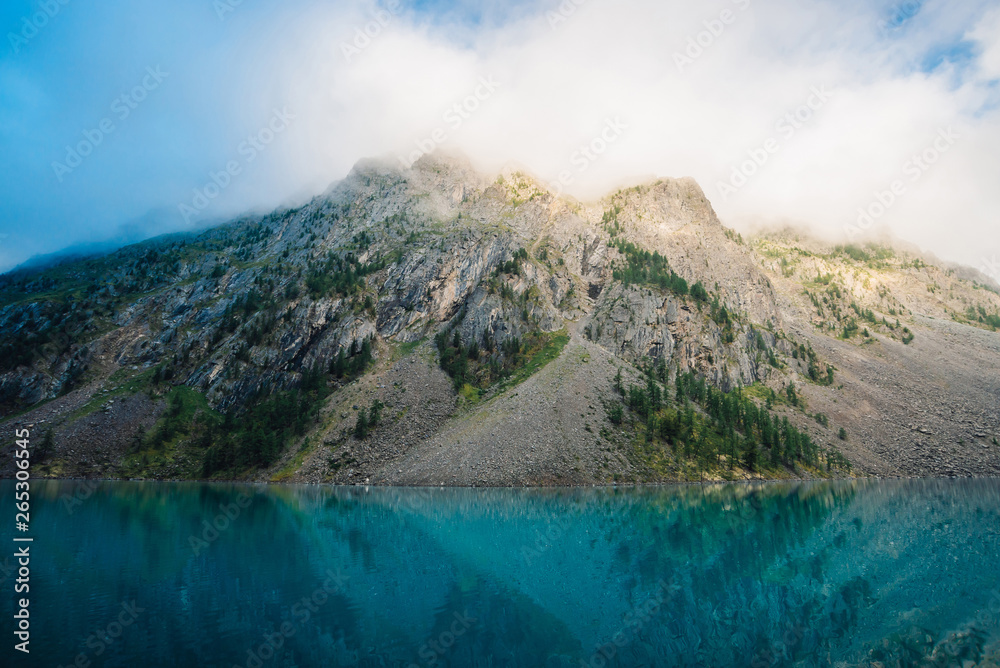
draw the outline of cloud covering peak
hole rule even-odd
[[[255,209],[296,202],[321,192],[365,156],[383,156],[404,164],[437,147],[462,150],[485,172],[516,160],[556,190],[591,199],[624,182],[660,176],[694,176],[728,226],[797,223],[836,239],[884,228],[946,258],[981,267],[1000,252],[998,179],[1000,47],[1000,11],[996,2],[768,0],[714,0],[702,3],[654,0],[568,0],[545,2],[438,2],[328,3],[309,0],[240,2],[180,0],[175,3],[103,3],[94,9],[68,1],[28,38],[39,4],[10,2],[0,12],[10,48],[0,59],[0,143],[4,149],[0,257],[2,267],[63,245],[114,235],[119,227],[154,210],[164,212],[156,227],[179,229]],[[149,71],[167,73],[155,83]]]

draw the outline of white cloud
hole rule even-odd
[[[620,118],[628,127],[584,173],[575,173],[569,193],[589,198],[625,180],[652,176],[695,176],[728,224],[742,226],[754,221],[796,221],[838,236],[878,194],[903,176],[906,162],[932,145],[939,130],[952,127],[961,138],[907,190],[880,220],[897,234],[943,256],[979,266],[985,248],[1000,252],[997,229],[1000,126],[989,83],[1000,75],[1000,13],[988,2],[925,2],[919,13],[887,32],[878,22],[893,14],[891,3],[778,0],[717,0],[700,4],[649,0],[587,0],[553,29],[543,10],[479,30],[416,22],[412,15],[399,14],[349,63],[340,49],[370,17],[370,9],[313,10],[289,22],[279,48],[259,47],[258,61],[268,78],[266,104],[288,104],[300,112],[297,129],[280,148],[282,184],[316,192],[345,174],[357,159],[374,155],[405,156],[439,127],[446,131],[447,145],[462,149],[486,170],[515,160],[551,182],[564,170],[576,170],[578,149],[598,137],[608,119]],[[740,191],[725,199],[716,184],[770,138],[778,139],[778,149]],[[494,76],[502,86],[456,129],[444,121],[445,112],[472,92],[482,76]],[[776,123],[809,100],[812,89],[824,86],[834,94],[790,135]],[[974,43],[974,63],[921,71],[931,53],[945,53],[963,38]],[[674,57],[700,38],[707,47],[680,71]],[[707,36],[725,11],[731,19],[720,34]]]
[[[985,79],[995,80],[1000,79],[1000,8],[988,13],[976,27],[970,31],[968,37],[981,45],[982,51],[979,61],[979,73]]]

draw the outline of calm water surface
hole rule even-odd
[[[1000,640],[1000,481],[882,481],[594,490],[421,490],[198,484],[34,482],[32,488],[31,657],[15,656],[8,620],[0,664],[29,666],[145,666],[266,667],[319,666],[481,667],[875,665],[959,665],[985,661]],[[13,522],[13,481],[1,481],[0,514]],[[5,620],[12,619],[14,574],[4,580],[0,607]]]

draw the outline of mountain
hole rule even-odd
[[[175,235],[181,237],[196,233],[225,222],[225,220],[205,221],[179,231],[176,210],[172,208],[156,208],[139,217],[119,225],[113,234],[103,239],[74,244],[57,251],[33,256],[4,273],[18,279],[21,272],[29,273],[67,263],[107,255],[123,247],[151,239]]]
[[[488,179],[459,158],[426,156],[407,170],[374,160],[359,163],[346,179],[301,208],[239,219],[196,235],[153,239],[107,255],[0,278],[0,430],[7,439],[22,426],[33,430],[33,473],[50,476],[238,479],[359,484],[529,485],[866,475],[983,475],[1000,473],[1000,296],[987,278],[885,244],[831,246],[784,231],[746,239],[722,225],[694,180],[659,180],[586,203],[556,196],[526,174],[510,170]],[[6,449],[0,470],[12,476],[15,464]]]

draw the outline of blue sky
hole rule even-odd
[[[943,126],[961,127],[961,139],[878,224],[947,257],[975,265],[983,253],[1000,253],[995,189],[1000,132],[996,114],[1000,27],[996,2],[835,2],[804,0],[711,0],[701,3],[642,0],[590,0],[495,2],[420,0],[374,4],[301,0],[199,0],[106,2],[9,0],[0,6],[0,152],[0,270],[68,246],[190,229],[239,214],[304,201],[344,175],[359,158],[404,156],[440,126],[448,131],[447,145],[462,150],[486,170],[514,161],[558,187],[560,173],[573,172],[567,193],[592,197],[619,183],[655,176],[696,176],[728,225],[745,226],[766,221],[802,223],[836,236]],[[737,195],[726,198],[720,185],[748,153],[775,132],[775,121],[801,104],[818,84],[838,91]],[[578,174],[574,155],[615,116],[629,127],[615,146]],[[497,77],[501,88],[458,128],[443,120],[451,105],[468,97],[482,77]],[[676,66],[676,58],[727,10],[734,18],[688,66]],[[196,194],[220,179],[226,186],[201,210]],[[366,26],[376,35],[350,56]],[[239,174],[219,177],[234,162]]]

